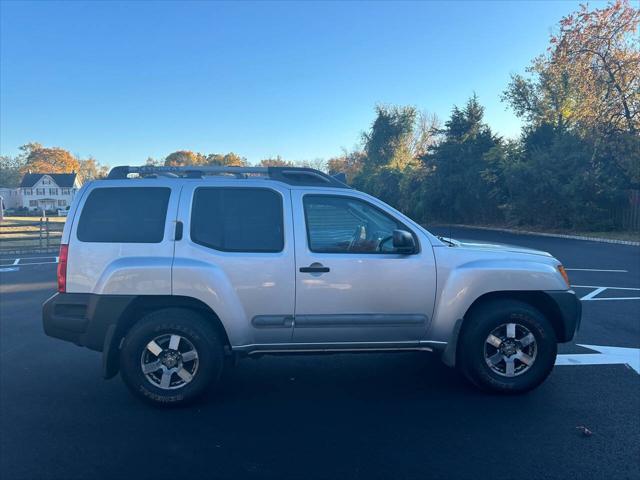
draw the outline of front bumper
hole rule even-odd
[[[558,333],[558,342],[570,342],[580,327],[582,312],[582,305],[574,290],[567,290],[565,291],[545,291],[544,293],[551,299],[554,304],[557,315],[562,327]]]

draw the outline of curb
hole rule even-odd
[[[503,228],[497,228],[480,226],[457,224],[452,224],[451,227],[455,227],[502,232],[523,235],[531,235],[549,237],[570,239],[603,243],[627,245],[632,246],[640,246],[640,242],[636,241],[611,239],[576,235],[549,233]]]

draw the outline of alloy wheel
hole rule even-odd
[[[499,375],[507,377],[513,377],[523,374],[531,368],[535,361],[537,353],[537,345],[535,336],[528,328],[521,324],[517,323],[507,323],[501,325],[496,328],[487,336],[484,346],[484,357],[487,364],[491,370]]]
[[[175,390],[183,387],[192,381],[197,372],[199,360],[198,353],[195,347],[186,337],[176,334],[164,334],[156,337],[147,344],[141,355],[141,369],[147,380],[156,387],[166,390]]]

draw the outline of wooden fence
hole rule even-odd
[[[622,229],[636,232],[640,231],[640,190],[631,190],[628,194],[628,199],[629,203],[628,208],[622,211],[620,224]]]
[[[59,247],[64,225],[64,222],[57,222],[51,221],[45,217],[35,221],[31,220],[27,221],[17,220],[6,220],[0,223],[0,254],[10,254],[27,252],[40,253],[45,253],[57,251]]]

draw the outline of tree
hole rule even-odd
[[[411,141],[410,150],[414,158],[419,158],[425,156],[431,148],[437,144],[440,138],[440,132],[442,128],[441,122],[437,115],[424,111],[418,114]]]
[[[9,156],[0,156],[0,187],[10,188],[14,188],[19,186],[22,177],[21,172],[24,165],[24,158],[20,156],[11,157]]]
[[[419,189],[408,194],[418,195],[419,201],[428,208],[422,216],[431,221],[435,220],[471,223],[495,221],[499,216],[496,202],[488,194],[488,185],[482,174],[489,166],[485,158],[488,152],[501,143],[501,139],[495,136],[483,121],[484,110],[475,95],[469,99],[464,108],[454,107],[450,118],[441,132],[443,139],[430,152],[422,158],[427,175]]]
[[[232,152],[225,154],[211,154],[207,155],[206,160],[207,165],[229,166],[247,166],[248,164],[246,158],[240,156]]]
[[[25,157],[25,162],[21,169],[21,173],[23,174],[29,171],[36,173],[65,173],[78,172],[80,168],[80,161],[69,152],[61,148],[57,147],[46,148],[39,144],[35,143],[31,143],[20,147]]]
[[[537,57],[528,69],[529,78],[518,75],[514,75],[503,96],[517,114],[525,118],[534,127],[547,123],[562,128],[579,128],[585,131],[606,134],[613,132],[624,132],[634,134],[640,129],[640,52],[637,31],[640,20],[640,10],[634,9],[627,0],[617,0],[603,8],[590,11],[584,4],[579,11],[563,18],[560,22],[559,32],[551,37],[547,54]]]
[[[380,106],[376,107],[376,117],[369,132],[363,134],[365,158],[364,165],[365,170],[389,165],[393,168],[404,169],[412,163],[413,157],[411,150],[411,145],[417,113],[414,107]]]
[[[99,164],[94,158],[90,157],[90,158],[83,160],[78,161],[80,165],[79,167],[78,174],[81,180],[84,182],[96,179],[104,178],[108,175],[109,167]]]
[[[184,166],[205,165],[207,161],[206,157],[202,154],[191,151],[184,150],[180,150],[172,153],[168,155],[165,159],[164,164],[166,166]]]
[[[340,173],[344,173],[348,184],[353,182],[355,177],[361,173],[365,155],[362,151],[356,150],[349,152],[345,149],[342,156],[332,158],[327,161],[327,169],[329,174],[332,175]]]
[[[323,171],[323,172],[327,170],[328,166],[328,162],[321,158],[316,158],[309,160],[302,160],[296,163],[297,166],[307,168],[311,168],[317,170]]]
[[[638,29],[640,22],[640,10],[633,8],[627,0],[617,0],[603,8],[589,11],[586,5],[582,5],[579,12],[565,17],[560,21],[560,32],[552,37],[548,68],[554,76],[567,75],[575,94],[575,116],[582,124],[607,131],[621,131],[634,134],[640,129],[640,44]]]
[[[535,126],[546,124],[554,125],[562,129],[570,126],[573,120],[573,110],[571,106],[576,102],[572,97],[571,87],[567,74],[559,74],[549,71],[547,60],[543,57],[537,57],[527,69],[530,78],[517,74],[512,76],[511,81],[502,96],[502,100],[508,103],[518,116],[525,119],[530,125]]]
[[[258,166],[265,167],[294,167],[294,162],[284,160],[279,154],[278,156],[270,158],[262,159],[258,164]]]
[[[589,11],[586,6],[562,19],[557,33],[551,36],[547,53],[535,59],[529,70],[529,77],[514,75],[503,97],[517,114],[527,121],[519,148],[507,152],[493,151],[489,162],[496,170],[491,174],[485,172],[485,179],[492,182],[492,190],[501,201],[508,220],[551,227],[603,229],[615,227],[611,212],[629,207],[625,190],[640,187],[640,51],[637,31],[640,20],[640,10],[634,8],[625,0],[617,0],[602,8]]]

